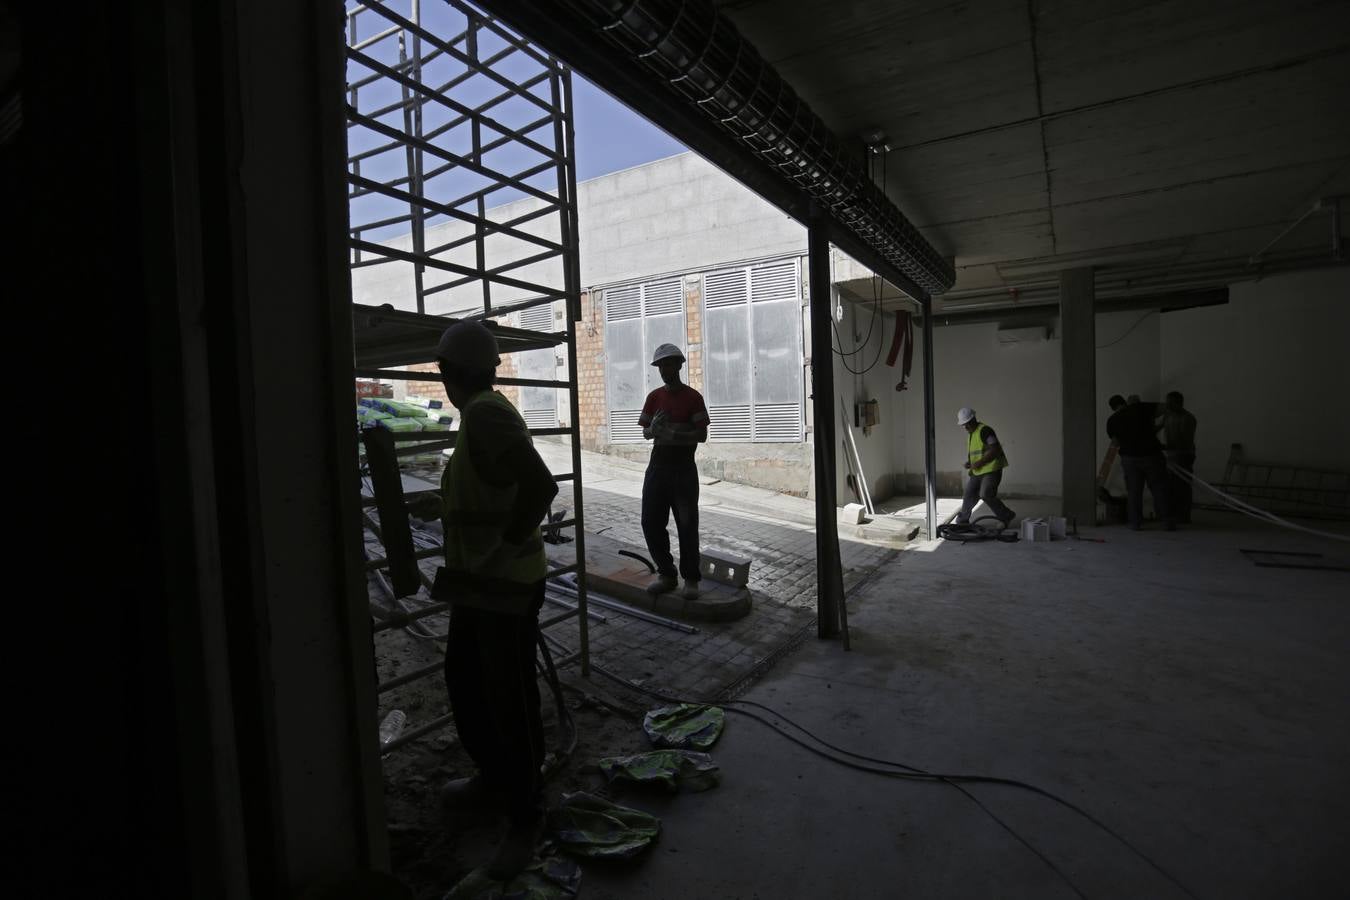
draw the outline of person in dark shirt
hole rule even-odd
[[[1174,467],[1188,474],[1193,471],[1196,455],[1195,437],[1197,428],[1197,418],[1184,407],[1184,397],[1179,391],[1173,391],[1166,394],[1165,403],[1157,427],[1163,434],[1163,448],[1169,468],[1169,486],[1174,518],[1179,523],[1190,523],[1192,500],[1192,485],[1189,479],[1175,472]]]
[[[641,521],[649,552],[657,569],[657,577],[648,587],[649,593],[658,594],[673,590],[677,585],[677,571],[671,551],[667,525],[673,511],[678,536],[680,557],[678,574],[684,578],[683,595],[686,599],[697,599],[701,577],[698,532],[699,481],[694,457],[697,444],[707,441],[709,418],[703,397],[697,390],[681,382],[679,374],[685,361],[683,353],[672,344],[662,344],[654,352],[652,365],[658,367],[664,384],[648,394],[639,421],[644,438],[654,442],[643,484]]]
[[[1118,394],[1112,396],[1108,402],[1113,412],[1106,424],[1107,433],[1118,450],[1127,487],[1128,520],[1132,530],[1139,530],[1142,525],[1143,488],[1146,483],[1152,496],[1156,513],[1165,522],[1167,530],[1175,530],[1169,502],[1166,465],[1161,446],[1155,435],[1154,421],[1157,404],[1137,401],[1128,403]]]

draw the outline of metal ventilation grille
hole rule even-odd
[[[774,404],[772,405],[756,405],[754,410],[753,435],[753,442],[799,442],[803,440],[800,405],[794,404]]]
[[[755,267],[750,270],[751,298],[753,302],[763,302],[799,299],[799,295],[796,260],[788,262]]]
[[[681,280],[674,280],[648,284],[644,286],[645,303],[645,315],[651,316],[683,313],[684,303],[683,284]]]
[[[736,269],[720,272],[710,273],[704,276],[704,302],[708,309],[737,305],[745,302],[747,298],[746,269]]]
[[[730,406],[728,407],[713,407],[709,409],[709,440],[737,442],[748,442],[752,440],[753,430],[751,406]]]
[[[609,435],[611,443],[639,443],[643,441],[642,430],[638,424],[638,420],[641,414],[641,410],[609,410]]]
[[[642,314],[641,290],[638,285],[605,291],[606,312],[607,320],[612,322],[630,319],[640,318]]]
[[[557,427],[558,423],[556,407],[549,409],[536,409],[523,411],[521,415],[529,428],[552,428]]]
[[[522,311],[518,315],[518,328],[539,331],[552,331],[553,319],[553,312],[552,303]]]

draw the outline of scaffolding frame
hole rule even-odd
[[[432,361],[441,330],[459,319],[481,320],[497,337],[501,355],[566,347],[567,379],[502,377],[496,383],[526,389],[566,390],[570,421],[566,427],[530,427],[531,436],[570,435],[573,472],[554,475],[556,482],[571,482],[574,515],[550,528],[571,528],[576,562],[551,569],[548,578],[576,573],[576,607],[541,621],[540,629],[576,618],[580,645],[557,664],[579,660],[581,675],[589,676],[590,666],[576,332],[581,314],[571,69],[464,0],[436,0],[438,11],[454,22],[453,35],[437,34],[425,15],[426,0],[404,0],[401,5],[373,0],[346,8],[348,208],[366,197],[407,208],[359,222],[354,210],[348,226],[351,270],[402,264],[411,274],[411,287],[383,306],[353,304],[357,377],[414,382],[441,380],[435,373],[397,368]],[[565,305],[565,331],[513,328],[493,320],[559,301]],[[456,433],[395,433],[399,457],[453,448]],[[449,715],[415,725],[384,748],[388,752],[450,724]],[[406,615],[373,623],[378,632],[448,610],[448,604],[433,603]],[[439,662],[380,683],[378,694],[440,672]],[[442,223],[455,232],[439,243],[429,238]],[[381,241],[380,234],[406,224],[407,234]],[[506,213],[507,201],[525,200],[525,209]],[[472,290],[473,307],[454,303]],[[385,559],[369,560],[367,570],[378,572]],[[377,526],[367,512],[365,525],[379,538]],[[448,118],[432,126],[429,111]],[[432,69],[438,66],[452,70],[437,79]],[[438,314],[427,311],[433,303],[446,309]]]

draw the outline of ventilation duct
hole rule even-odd
[[[762,57],[729,20],[705,0],[565,0],[547,5],[553,31],[577,27],[559,8],[572,11],[615,55],[633,63],[629,68],[645,75],[653,90],[673,92],[804,195],[812,199],[860,241],[930,294],[946,292],[956,280],[953,266],[935,250],[868,177],[857,153],[848,153],[840,140]],[[510,22],[513,8],[542,6],[538,3],[489,3],[483,5],[500,8]],[[548,47],[548,34],[536,36]]]

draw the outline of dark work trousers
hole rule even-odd
[[[1001,481],[1002,468],[982,475],[969,475],[966,482],[962,506],[955,520],[958,524],[968,523],[975,506],[982,499],[995,516],[1004,521],[1012,520],[1014,513],[997,496],[998,487]]]
[[[1193,487],[1190,481],[1169,471],[1169,483],[1171,507],[1174,520],[1181,523],[1190,523]],[[1166,461],[1188,473],[1192,473],[1196,456],[1195,452],[1187,453],[1176,453],[1168,452]]]
[[[546,752],[535,667],[539,611],[544,599],[544,581],[539,581],[536,590],[536,600],[531,611],[523,615],[511,615],[462,606],[452,607],[445,663],[445,673],[451,708],[460,740],[489,788],[505,800],[507,812],[514,822],[529,822],[539,815],[542,783],[540,769]]]
[[[670,547],[670,540],[667,528],[670,515],[673,511],[679,542],[679,574],[688,581],[697,582],[701,579],[698,531],[698,510],[699,486],[697,466],[691,461],[686,464],[649,465],[644,478],[641,512],[641,524],[651,558],[659,574],[674,578],[677,573]]]
[[[1169,524],[1173,522],[1168,492],[1168,476],[1164,455],[1159,452],[1148,456],[1120,456],[1123,472],[1127,487],[1128,520],[1131,528],[1139,528],[1142,523],[1143,490],[1146,482],[1152,496],[1157,517]]]

